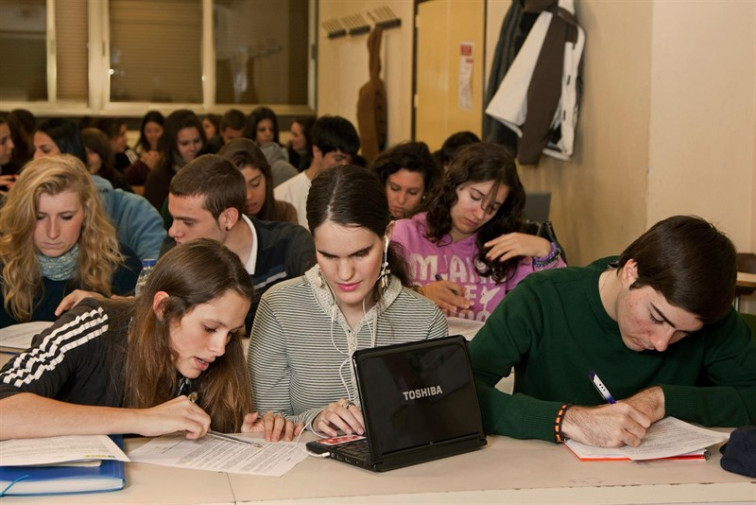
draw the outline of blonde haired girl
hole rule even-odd
[[[65,295],[75,289],[84,289],[101,293],[107,296],[129,294],[133,289],[141,266],[133,251],[118,243],[114,229],[105,214],[97,191],[83,163],[72,155],[58,155],[39,158],[27,164],[17,181],[0,213],[0,263],[2,267],[2,311],[0,315],[0,327],[32,320],[54,320],[56,308]]]

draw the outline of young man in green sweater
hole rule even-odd
[[[620,256],[601,259],[584,268],[571,267],[531,275],[503,300],[471,343],[470,349],[486,431],[518,438],[534,438],[562,442],[566,437],[595,446],[638,445],[651,425],[667,415],[709,426],[737,426],[756,422],[756,343],[747,325],[731,307],[737,275],[735,250],[731,241],[710,224],[696,217],[677,216],[661,221],[631,244]],[[515,367],[515,390],[511,396],[495,389],[495,384]],[[589,374],[596,373],[618,401],[609,405],[596,390]]]

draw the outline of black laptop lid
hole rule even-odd
[[[484,438],[480,413],[466,342],[461,335],[439,339],[355,351],[353,356],[363,412],[373,454],[376,458],[399,451],[466,437],[478,436]]]

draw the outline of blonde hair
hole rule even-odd
[[[84,164],[76,157],[67,154],[45,157],[32,161],[25,166],[14,186],[8,193],[6,203],[0,211],[0,261],[2,265],[2,285],[5,310],[19,322],[30,321],[34,308],[34,299],[43,287],[41,268],[38,263],[34,238],[40,194],[56,195],[66,191],[73,191],[79,196],[84,212],[84,217],[78,242],[79,246],[78,268],[74,277],[79,287],[99,292],[107,296],[111,295],[111,277],[123,260],[114,228],[106,216],[98,193]]]

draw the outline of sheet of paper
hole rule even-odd
[[[243,474],[269,476],[281,476],[288,472],[299,462],[306,458],[305,444],[297,442],[285,442],[269,443],[260,438],[250,438],[241,433],[236,435],[248,439],[253,443],[236,442],[207,436],[199,440],[188,440],[180,434],[158,437],[129,452],[130,461],[185,468],[207,470]]]
[[[31,346],[32,338],[53,324],[53,322],[47,321],[38,321],[13,325],[0,329],[0,346],[23,350],[27,349]]]
[[[45,465],[65,462],[91,460],[108,460],[129,461],[129,457],[106,435],[87,435],[85,436],[67,436],[27,439],[13,439],[0,442],[0,466],[16,466]]]
[[[589,446],[572,440],[566,441],[569,448],[579,457],[583,459],[620,459],[643,460],[666,458],[677,456],[703,454],[705,448],[728,439],[729,434],[701,428],[672,417],[667,417],[657,422],[651,427],[638,447],[625,446],[620,448],[602,448]]]
[[[655,423],[642,440],[638,447],[624,446],[621,451],[633,460],[642,460],[668,457],[682,454],[710,446],[728,439],[728,434],[702,428],[690,424],[673,417],[667,417]]]
[[[472,340],[484,323],[480,321],[466,319],[455,317],[447,317],[447,322],[449,331],[449,335],[463,335],[468,341]]]

